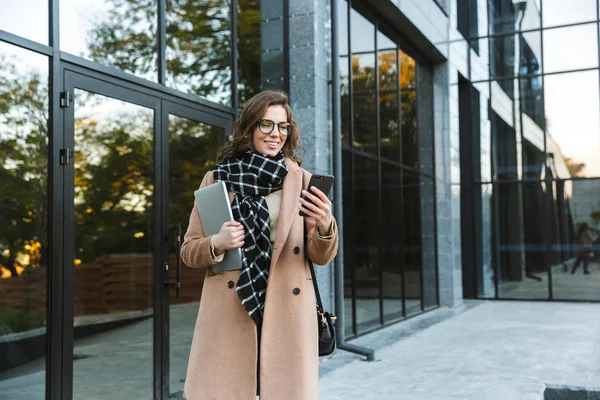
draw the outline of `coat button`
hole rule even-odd
[[[298,254],[300,251],[300,249],[297,245],[293,250],[294,254]]]
[[[234,282],[230,280],[228,283],[228,286],[230,289],[234,287],[235,286]]]
[[[294,288],[293,290],[293,294],[296,295],[298,295],[300,293],[300,289],[298,288]]]

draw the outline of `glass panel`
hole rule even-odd
[[[600,248],[598,239],[600,231],[600,180],[579,180],[571,181],[567,180],[554,182],[553,219],[550,226],[553,246],[552,272],[553,294],[555,300],[587,300],[600,301],[600,293],[598,289],[600,278],[599,252]]]
[[[354,125],[353,146],[359,151],[369,152],[374,154],[377,150],[377,119],[375,98],[375,94],[361,95],[355,95],[353,104],[354,108]]]
[[[383,300],[384,319],[386,322],[403,317],[403,288],[402,265],[402,239],[398,231],[402,224],[402,210],[399,206],[402,202],[401,172],[400,168],[383,162],[382,167],[382,208],[385,212],[385,216],[382,220],[383,227],[381,248],[382,252],[382,266]]]
[[[153,344],[154,196],[154,146],[153,142],[154,112],[150,109],[76,89],[75,94],[75,182],[74,199],[75,221],[74,290],[74,327],[75,333],[73,391],[75,399],[113,399],[124,395],[123,388],[141,398],[153,398]]]
[[[491,33],[494,34],[511,32],[535,29],[539,29],[541,24],[541,18],[539,0],[518,1],[518,6],[514,0],[491,0],[488,2],[490,10],[489,12],[491,20]]]
[[[541,34],[538,30],[537,32],[529,32],[521,34],[519,40],[519,55],[517,59],[519,60],[518,71],[519,75],[534,75],[542,73],[542,55]]]
[[[421,204],[421,241],[423,274],[423,300],[425,309],[438,305],[437,286],[436,240],[435,237],[435,207],[434,203],[435,197],[435,184],[432,178],[421,176],[420,188]]]
[[[350,91],[349,76],[348,57],[340,57],[340,85],[341,107],[341,126],[342,144],[346,146],[350,146],[350,128],[351,122],[349,89]]]
[[[416,61],[401,50],[400,55],[400,77],[401,99],[401,124],[402,146],[402,163],[414,168],[418,168],[418,141],[417,118],[417,103],[416,80]]]
[[[400,155],[399,132],[400,127],[399,120],[399,112],[398,97],[395,90],[392,92],[380,92],[379,100],[380,104],[380,146],[381,156],[397,162],[400,162]]]
[[[194,192],[199,186],[205,174],[214,166],[215,156],[224,138],[224,130],[220,128],[176,116],[169,115],[169,227],[171,234],[171,244],[169,253],[170,281],[176,282],[176,267],[179,261],[178,237],[182,241],[188,225],[190,212],[194,206]],[[170,291],[170,392],[174,393],[182,391],[187,369],[187,364],[206,270],[188,267],[182,263],[181,268],[181,298],[177,299],[175,290]]]
[[[402,145],[402,162],[403,164],[413,168],[418,168],[419,158],[417,112],[417,91],[414,89],[401,89],[401,123]]]
[[[343,235],[345,239],[343,244],[344,248],[344,315],[345,331],[346,337],[356,333],[353,328],[353,319],[355,303],[354,280],[354,272],[355,248],[353,239],[354,237],[354,220],[352,175],[351,152],[344,150],[342,152],[342,164],[343,172],[342,176],[343,202]]]
[[[338,44],[339,48],[338,50],[340,55],[348,55],[348,5],[347,1],[337,1],[338,9],[337,13],[338,19]]]
[[[401,89],[416,88],[416,63],[415,59],[411,57],[403,51],[399,51],[400,65],[400,85]]]
[[[541,75],[519,79],[520,102],[522,114],[523,113],[522,117],[528,119],[523,121],[523,129],[525,137],[530,139],[533,142],[543,142],[543,132],[546,123],[544,113],[542,79]]]
[[[490,120],[492,140],[492,162],[495,174],[495,179],[505,181],[511,181],[519,179],[518,153],[521,142],[520,137],[512,126],[495,112],[490,112]]]
[[[433,73],[432,69],[428,66],[418,65],[419,71],[418,77],[419,81],[419,94],[417,98],[418,118],[418,127],[419,171],[433,177],[434,173],[434,112]],[[489,134],[482,130],[481,134],[481,141],[485,142],[487,133],[487,143],[482,143],[481,150],[482,155],[488,152],[489,140]],[[486,124],[482,121],[482,129]],[[485,110],[487,113],[487,106]]]
[[[118,0],[60,0],[60,20],[61,50],[153,81],[158,81],[157,66],[157,0],[142,0],[138,1]]]
[[[510,77],[516,75],[517,71],[515,69],[515,57],[516,47],[515,45],[516,35],[505,35],[507,36],[502,36],[490,38],[490,70],[492,78]],[[506,93],[512,96],[512,90],[509,88],[505,88]]]
[[[48,35],[49,31],[48,22],[49,18],[48,7],[49,2],[46,0],[2,0],[2,11],[0,14],[0,29],[8,32],[40,43],[46,45],[49,43]]]
[[[592,21],[596,20],[597,13],[596,6],[596,0],[579,0],[574,2],[570,2],[563,0],[543,0],[543,22],[545,27],[578,23]]]
[[[422,310],[421,303],[421,278],[423,262],[422,255],[422,227],[420,179],[418,175],[405,172],[403,175],[403,200],[402,204],[403,216],[404,254],[404,288],[406,307],[406,316],[418,313]]]
[[[485,184],[480,186],[480,199],[481,205],[480,230],[476,228],[476,235],[480,232],[480,240],[475,239],[475,243],[481,243],[480,261],[476,267],[478,297],[483,298],[493,298],[495,295],[495,278],[493,258],[494,239],[495,237],[492,224],[494,211],[493,196],[493,188],[492,184]]]
[[[2,224],[0,231],[0,317],[0,392],[4,398],[45,399],[46,359],[46,304],[49,248],[47,235],[49,207],[48,200],[48,59],[43,56],[0,42],[0,220]]]
[[[375,93],[375,84],[376,80],[375,73],[375,58],[374,54],[365,54],[361,55],[352,55],[352,88],[355,94],[358,93]]]
[[[367,52],[375,52],[375,25],[355,10],[351,9],[351,49],[353,54]]]
[[[277,62],[267,62],[261,65],[261,52],[262,40],[261,29],[267,29],[272,35],[270,24],[265,22],[261,23],[261,0],[248,0],[237,3],[237,9],[238,69],[238,97],[240,106],[261,90],[261,83],[266,79],[272,79],[272,69],[276,70],[278,75],[282,76],[284,70],[282,65],[283,57]],[[229,62],[223,58],[218,62],[226,68],[230,68]],[[230,93],[230,86],[220,87],[219,91]],[[172,68],[172,74],[176,75],[176,68]],[[225,32],[227,27],[223,21],[223,28]],[[215,60],[210,60],[211,65],[215,65]],[[214,32],[215,37],[219,36],[218,32]],[[284,35],[280,35],[282,42]],[[223,85],[229,80],[225,79]],[[210,99],[212,95],[205,96]],[[182,77],[180,72],[177,77]],[[220,39],[226,42],[228,40]],[[275,58],[268,60],[273,61]]]
[[[380,146],[381,156],[396,161],[400,161],[399,124],[398,85],[398,80],[399,76],[398,69],[398,52],[395,43],[382,33],[378,31],[378,45],[380,49],[387,49],[378,51],[379,88],[380,124]]]
[[[585,25],[572,27],[551,29],[543,31],[544,69],[545,73],[587,68],[598,67],[598,42],[596,24]]]
[[[548,152],[552,159],[553,174],[557,174],[561,169],[561,164],[565,164],[570,176],[583,177],[600,176],[600,116],[598,71],[586,71],[574,73],[545,76],[545,115],[548,126],[547,130],[549,134],[548,147]],[[570,178],[563,175],[562,178]]]
[[[354,216],[349,220],[354,222],[354,254],[356,290],[357,331],[361,332],[380,324],[379,239],[380,228],[379,219],[379,208],[373,205],[379,204],[377,162],[357,155],[355,161]]]
[[[178,90],[199,95],[213,101],[228,105],[231,104],[231,43],[230,2],[226,0],[175,1],[169,0],[167,4],[166,19],[167,45],[166,49],[167,67],[167,85]],[[249,14],[249,18],[239,20],[239,31],[257,35],[260,22],[260,16]],[[246,76],[252,79],[260,79],[260,74],[252,76],[253,70],[246,65],[242,65],[241,76]],[[255,59],[251,51],[242,55]],[[254,52],[261,51],[254,42]],[[249,44],[242,40],[241,45]]]
[[[548,287],[548,255],[545,244],[546,240],[544,223],[547,219],[547,201],[549,197],[544,182],[531,183],[497,184],[494,188],[494,212],[492,218],[492,236],[494,244],[494,268],[498,275],[498,296],[502,298],[531,299],[545,299],[549,298]]]

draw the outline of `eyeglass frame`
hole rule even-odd
[[[273,121],[269,119],[258,119],[256,123],[260,132],[264,134],[269,135],[272,133],[275,128],[276,125],[277,127],[278,133],[282,136],[288,136],[291,134],[292,124],[286,121],[287,122],[282,122],[276,123]],[[272,123],[272,129],[268,132],[264,132],[261,128],[261,122],[264,122],[262,121],[267,121]],[[280,128],[280,124],[286,124],[288,130],[286,135],[282,133]]]

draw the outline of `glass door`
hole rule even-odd
[[[155,377],[160,374],[155,352],[160,343],[156,330],[155,296],[161,293],[156,287],[156,275],[160,273],[159,245],[156,186],[160,171],[160,156],[156,149],[160,100],[114,84],[66,71],[62,105],[65,109],[65,148],[61,152],[61,163],[66,164],[65,175],[65,309],[65,381],[72,384],[72,399],[156,399]]]
[[[165,320],[169,337],[164,343],[168,343],[166,356],[169,363],[166,367],[169,382],[162,387],[169,390],[163,396],[172,396],[176,398],[182,394],[185,380],[189,355],[201,294],[205,271],[187,267],[180,259],[179,252],[188,224],[190,213],[194,205],[194,191],[197,190],[205,174],[213,168],[218,150],[224,142],[227,133],[231,131],[231,120],[171,103],[164,102],[162,109],[163,114],[162,123],[163,131],[169,134],[163,138],[164,145],[168,147],[168,157],[165,180],[165,198],[169,200],[163,204],[169,208],[163,213],[168,219],[165,225],[169,228],[168,261],[169,292],[166,300],[168,309]]]

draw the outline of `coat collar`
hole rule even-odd
[[[288,169],[288,173],[283,182],[282,197],[279,213],[279,218],[274,242],[272,252],[271,263],[271,267],[275,265],[280,255],[288,236],[293,221],[299,214],[299,199],[302,187],[301,180],[301,169],[297,163],[288,158],[285,158],[285,163]]]

